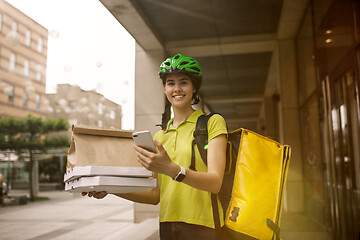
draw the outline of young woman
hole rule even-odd
[[[115,195],[137,202],[152,204],[160,204],[160,236],[161,240],[174,239],[216,239],[216,234],[211,199],[211,193],[217,194],[221,188],[226,160],[227,127],[223,118],[217,114],[213,115],[208,121],[208,148],[207,155],[208,167],[204,164],[198,151],[196,151],[196,171],[190,170],[191,158],[191,145],[197,119],[204,113],[200,110],[194,110],[191,105],[199,102],[198,94],[202,80],[202,71],[198,62],[193,58],[178,54],[167,59],[161,64],[159,75],[162,81],[164,92],[173,109],[174,118],[169,121],[166,128],[156,133],[154,137],[154,143],[158,149],[158,153],[153,153],[134,145],[139,161],[145,168],[158,174],[158,188],[132,193]],[[88,197],[103,198],[108,193],[102,192],[90,192]],[[222,208],[218,200],[219,215],[222,216]],[[220,219],[221,225],[224,219]]]

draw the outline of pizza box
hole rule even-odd
[[[121,177],[119,176],[128,177],[134,177],[147,178],[152,177],[152,172],[142,167],[130,167],[108,166],[79,166],[72,169],[71,169],[64,174],[64,182],[67,182],[81,177],[90,176],[116,176]]]
[[[96,191],[96,192],[105,191],[109,193],[127,193],[132,192],[154,188],[156,187],[156,178],[143,178],[125,177],[103,176],[91,176],[89,177],[81,177],[71,181],[65,182],[65,191],[67,192],[76,193]]]

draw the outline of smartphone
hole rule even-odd
[[[132,133],[132,137],[136,145],[137,145],[149,151],[157,153],[156,148],[153,142],[153,140],[151,134],[148,130],[144,130],[146,131],[141,131]]]

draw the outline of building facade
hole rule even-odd
[[[45,116],[46,104],[46,95],[45,91],[46,83],[46,68],[47,54],[48,30],[9,4],[5,1],[0,1],[0,115],[5,117],[12,116],[20,118],[30,114],[36,116]]]
[[[47,97],[49,104],[47,110],[47,116],[51,118],[64,118],[68,120],[70,125],[75,124],[82,124],[92,126],[121,129],[121,121],[122,117],[121,110],[121,106],[107,99],[102,95],[94,91],[88,91],[82,90],[79,86],[75,86],[67,84],[61,84],[57,85],[57,92],[54,94],[48,94]]]

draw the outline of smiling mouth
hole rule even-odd
[[[175,95],[177,96],[173,96],[173,98],[177,99],[185,97],[185,95]]]

